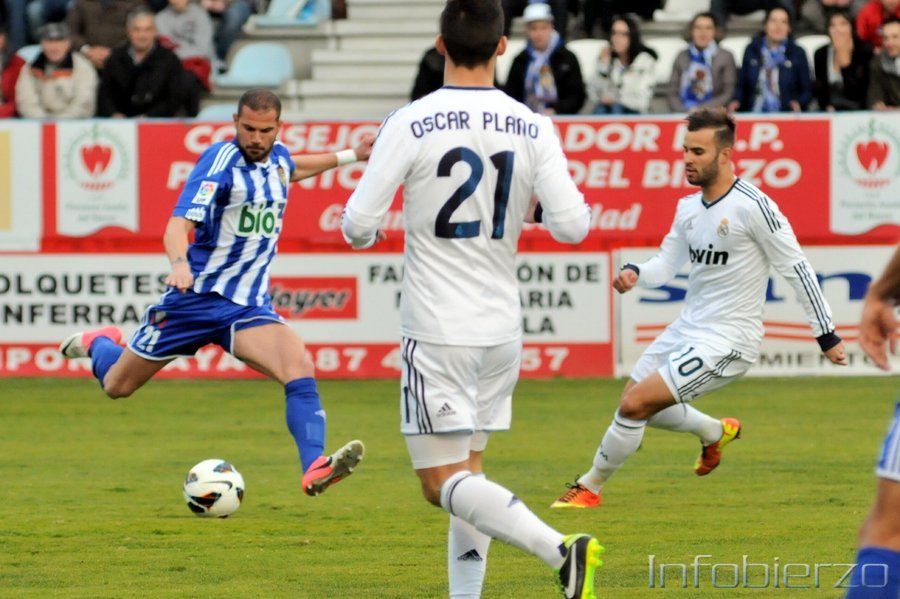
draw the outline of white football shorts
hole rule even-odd
[[[400,407],[401,415],[401,432],[405,435],[417,435],[441,433],[507,430],[510,426],[512,394],[518,379],[521,356],[521,339],[497,346],[483,347],[437,345],[403,337],[401,348],[402,364]]]
[[[743,358],[741,352],[734,350],[725,351],[702,341],[687,339],[682,334],[670,328],[664,331],[643,353],[632,370],[631,379],[639,382],[657,370],[676,399],[679,403],[687,403],[703,395],[722,387],[744,375],[753,363]]]

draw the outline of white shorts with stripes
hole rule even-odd
[[[701,341],[687,339],[672,329],[667,329],[648,347],[638,360],[631,373],[631,378],[639,382],[657,370],[667,385],[677,402],[686,403],[714,390],[722,387],[742,376],[752,366],[751,362],[743,358],[741,352],[736,350],[724,351]]]
[[[885,440],[880,458],[876,469],[876,473],[878,477],[895,481],[900,482],[900,402],[896,403],[894,417]]]
[[[512,394],[518,379],[521,356],[521,340],[490,347],[476,347],[439,345],[403,338],[401,348],[402,366],[400,406],[401,416],[401,432],[406,435],[505,430],[510,427]]]

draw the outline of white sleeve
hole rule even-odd
[[[364,249],[372,246],[375,242],[378,229],[399,187],[403,182],[414,157],[418,144],[411,143],[411,134],[403,129],[399,119],[392,113],[383,123],[380,129],[366,168],[355,190],[349,199],[343,211],[341,227],[345,239],[354,249]]]
[[[835,329],[830,308],[822,292],[815,272],[805,256],[787,219],[780,211],[777,205],[765,196],[754,193],[751,198],[755,206],[749,209],[750,225],[756,240],[766,255],[772,267],[793,286],[797,299],[803,306],[813,333],[823,348],[828,350],[829,339],[833,339],[833,334]]]
[[[540,201],[543,212],[543,224],[550,232],[554,239],[562,243],[577,244],[584,240],[589,231],[590,221],[590,207],[585,203],[583,195],[577,188],[569,173],[567,161],[560,142],[555,133],[552,122],[549,118],[545,118],[541,125],[538,164],[534,182],[534,191]]]
[[[653,257],[643,263],[637,265],[639,272],[637,285],[646,288],[655,288],[663,285],[672,279],[681,267],[689,259],[689,248],[685,237],[679,226],[677,211],[676,216],[668,233],[662,241],[659,252]]]

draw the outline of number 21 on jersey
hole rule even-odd
[[[435,233],[437,237],[450,239],[471,238],[479,236],[481,231],[481,220],[453,223],[449,222],[452,214],[474,193],[482,178],[484,171],[484,162],[473,150],[463,147],[458,147],[448,151],[439,161],[437,177],[450,177],[453,166],[460,162],[468,164],[471,170],[469,177],[448,199],[438,213],[435,224]],[[515,153],[511,151],[504,151],[490,155],[490,161],[498,172],[497,186],[494,191],[494,205],[491,234],[492,239],[503,239],[507,204],[510,192]]]

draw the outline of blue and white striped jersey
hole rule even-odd
[[[239,305],[258,306],[268,303],[269,271],[271,262],[276,253],[287,201],[287,194],[294,163],[287,148],[280,142],[276,142],[266,162],[247,162],[236,143],[232,141],[213,144],[202,154],[184,186],[172,215],[196,222],[195,239],[188,251],[188,260],[195,279],[193,290],[198,293],[217,293]]]

